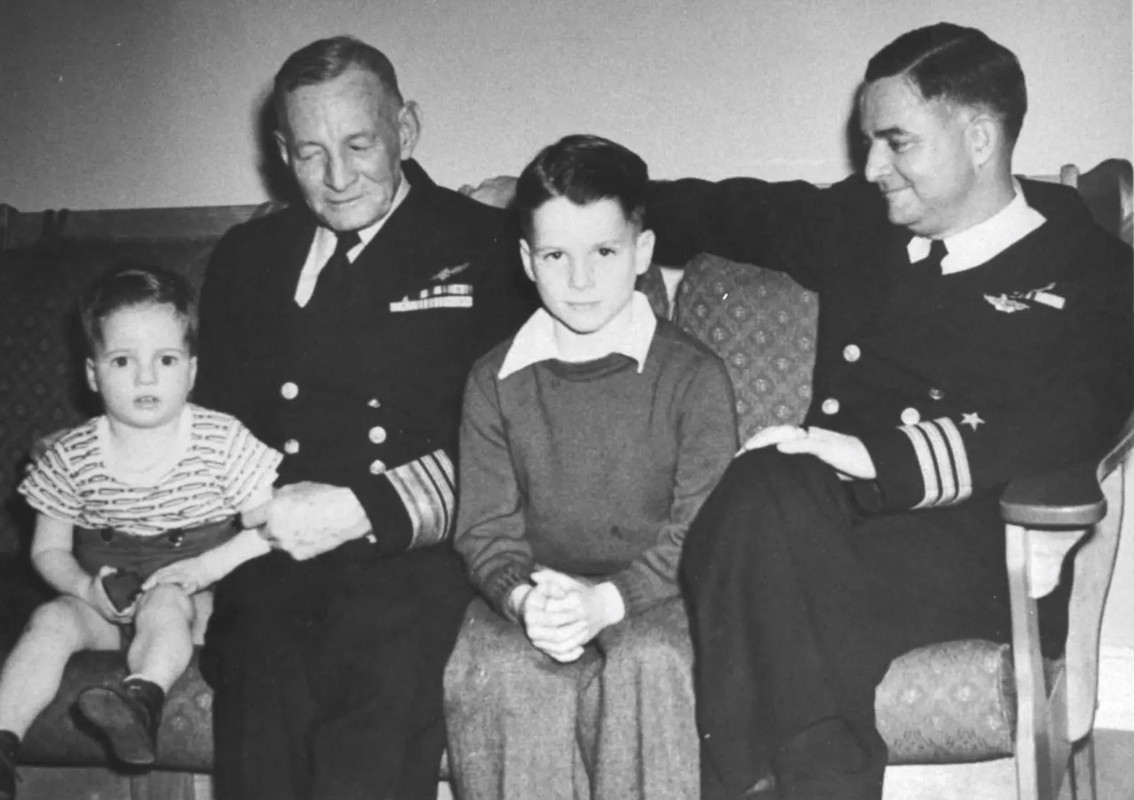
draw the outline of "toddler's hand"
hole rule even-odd
[[[240,515],[242,528],[247,529],[263,528],[268,522],[269,514],[269,509],[272,502],[270,499],[252,508],[242,511]]]
[[[153,573],[142,585],[143,592],[161,584],[171,584],[179,586],[187,594],[192,595],[212,585],[223,576],[208,557],[208,553],[166,565]]]

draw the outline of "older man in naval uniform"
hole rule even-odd
[[[447,542],[453,524],[455,448],[463,383],[473,359],[516,328],[534,307],[520,280],[514,233],[503,213],[438,187],[411,158],[420,130],[419,108],[399,92],[394,68],[381,52],[349,36],[316,41],[289,56],[275,78],[276,139],[305,203],[232,228],[215,248],[202,294],[199,402],[237,415],[259,438],[287,454],[263,533],[278,549],[228,576],[218,587],[203,665],[215,693],[216,786],[223,800],[433,798],[443,746],[442,672],[471,593],[462,568]]]

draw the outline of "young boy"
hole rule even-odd
[[[0,800],[14,798],[14,764],[19,738],[56,695],[67,659],[78,650],[117,650],[126,638],[129,675],[118,687],[90,687],[80,694],[77,709],[106,735],[117,758],[132,764],[153,763],[163,698],[192,657],[194,621],[203,622],[209,597],[201,592],[239,564],[270,549],[255,530],[238,531],[233,515],[269,502],[281,455],[258,441],[234,418],[187,403],[196,375],[197,310],[191,289],[181,276],[159,269],[122,266],[102,277],[84,296],[79,311],[89,355],[85,364],[87,383],[101,397],[105,413],[63,434],[32,466],[19,489],[38,513],[31,552],[34,567],[61,595],[37,609],[0,673]]]
[[[645,162],[621,145],[593,136],[569,136],[543,150],[519,177],[515,201],[522,227],[521,257],[544,305],[518,332],[475,364],[467,384],[461,436],[459,513],[455,542],[482,597],[471,605],[446,673],[446,715],[457,794],[467,798],[686,798],[698,795],[698,750],[691,681],[691,648],[676,576],[685,530],[737,449],[733,394],[724,366],[706,347],[655,315],[634,282],[650,265],[654,235],[642,225],[648,177]]]

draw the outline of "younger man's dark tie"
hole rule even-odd
[[[911,265],[921,277],[933,277],[942,275],[942,262],[948,251],[944,241],[940,239],[932,239],[927,257]]]
[[[318,275],[314,292],[308,304],[308,309],[318,305],[324,310],[330,310],[341,306],[350,292],[350,276],[351,264],[347,253],[362,241],[357,231],[346,232],[336,232],[337,241],[335,250]]]

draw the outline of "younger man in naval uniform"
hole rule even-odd
[[[874,725],[874,693],[892,658],[916,646],[963,637],[1009,641],[1009,611],[999,494],[1009,479],[1101,455],[1132,408],[1131,251],[1096,225],[1079,197],[1069,188],[1014,179],[1010,159],[1026,110],[1025,80],[1015,55],[976,30],[943,23],[906,33],[877,53],[867,67],[858,107],[868,152],[864,172],[824,190],[804,183],[769,184],[755,179],[658,184],[647,208],[661,263],[678,263],[701,250],[787,272],[821,297],[813,402],[803,427],[778,426],[756,434],[706,503],[687,537],[682,574],[692,605],[704,798],[776,795],[792,800],[879,798],[887,753]]]
[[[461,565],[448,544],[454,514],[454,464],[462,387],[471,361],[517,327],[534,307],[522,290],[514,236],[503,214],[436,185],[410,157],[420,132],[417,104],[402,99],[391,63],[376,49],[348,36],[314,42],[289,56],[274,79],[279,151],[298,183],[305,204],[237,226],[220,241],[209,266],[202,294],[199,403],[235,414],[261,439],[286,453],[264,534],[279,550],[231,574],[219,587],[203,665],[213,687],[217,789],[223,800],[389,798],[433,798],[443,745],[442,672],[471,593]]]

